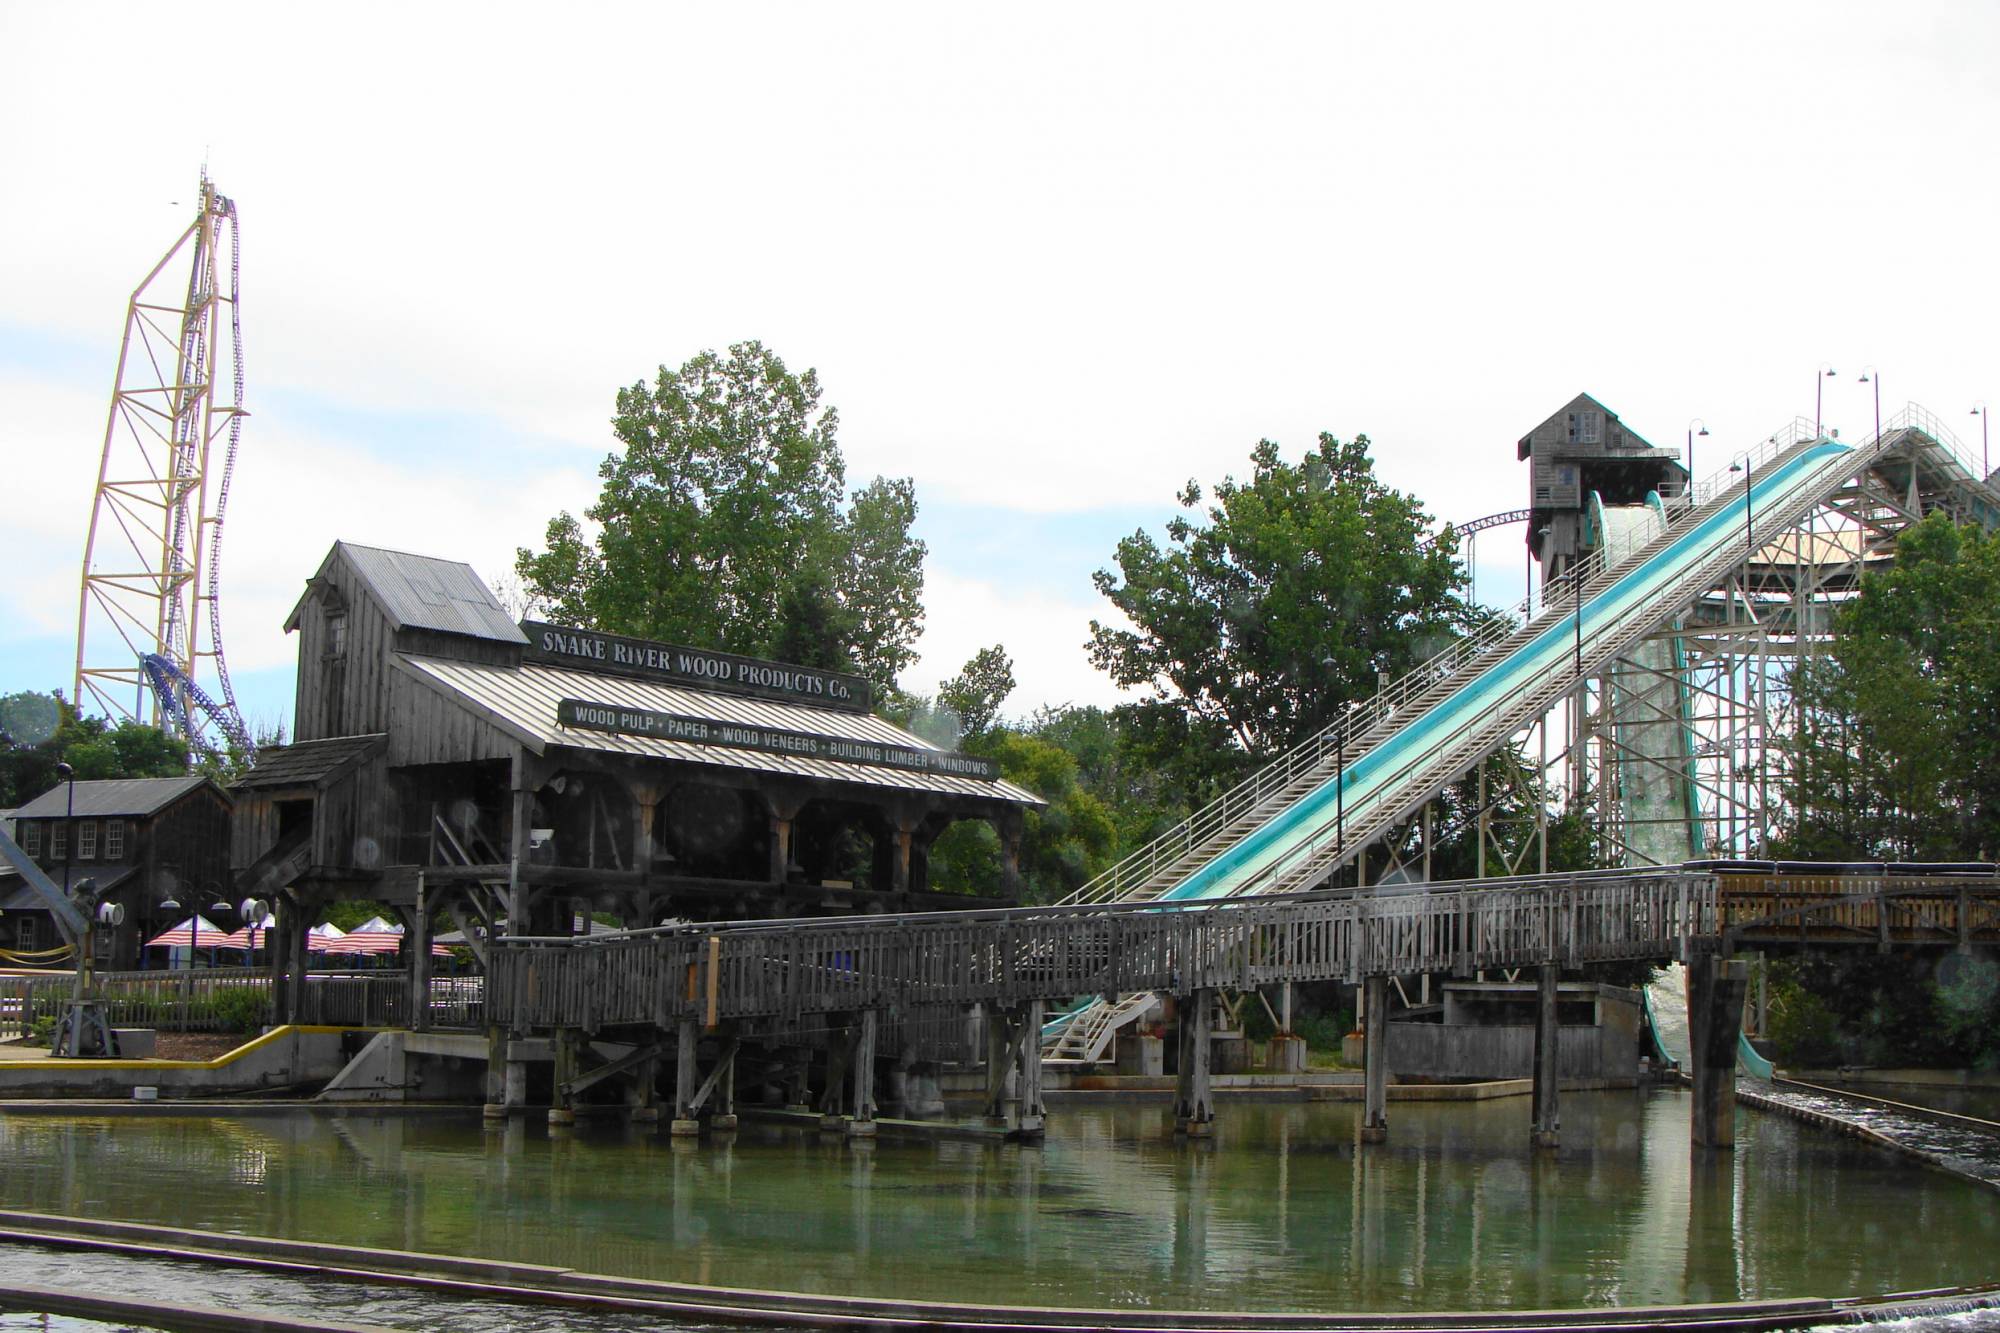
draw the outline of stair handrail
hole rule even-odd
[[[1335,846],[1328,828],[1319,829],[1306,843],[1308,858],[1273,877],[1271,891],[1280,891],[1320,876],[1334,863],[1344,860],[1347,848],[1363,845],[1383,826],[1394,822],[1396,813],[1379,811],[1346,822],[1346,847]],[[1394,779],[1399,781],[1424,768],[1435,765],[1441,755],[1462,755],[1488,747],[1493,736],[1513,731],[1516,727],[1497,716],[1491,724],[1459,733],[1421,753],[1409,757]],[[1654,598],[1626,610],[1616,621],[1592,631],[1593,658],[1624,651],[1623,643],[1636,624],[1656,621],[1662,603],[1674,600],[1677,594],[1670,588]],[[1915,428],[1900,420],[1885,426],[1879,437],[1849,454],[1846,461],[1855,471],[1870,466],[1898,434]],[[1512,712],[1547,706],[1575,686],[1564,679],[1553,679],[1531,693]],[[1784,443],[1774,436],[1752,459],[1767,461],[1799,442]],[[1731,560],[1723,556],[1699,568],[1690,578],[1714,577],[1715,567],[1727,568]],[[1677,536],[1687,521],[1685,510],[1681,522],[1675,523],[1647,546],[1662,545]],[[1309,853],[1324,840],[1329,850],[1316,857]],[[1586,598],[1602,587],[1595,581],[1583,590]],[[1557,605],[1574,606],[1574,599],[1566,599]],[[1705,503],[1693,512],[1698,514],[1707,508]],[[1792,516],[1785,525],[1798,521]]]
[[[1387,735],[1388,727],[1422,693],[1460,678],[1465,669],[1516,637],[1531,637],[1574,606],[1579,589],[1585,598],[1609,574],[1644,549],[1644,542],[1602,547],[1577,561],[1566,574],[1564,592],[1552,598],[1545,589],[1538,615],[1533,591],[1514,607],[1490,614],[1481,625],[1365,701],[1357,701],[1344,716],[1270,762],[1214,800],[1060,900],[1064,904],[1106,901],[1142,887],[1237,820],[1254,812],[1308,774],[1322,774],[1340,751],[1351,761],[1359,758]],[[1667,508],[1667,531],[1671,533],[1733,488],[1732,475],[1725,468],[1691,489],[1692,502]],[[1795,418],[1734,459],[1750,456],[1753,469],[1801,440],[1818,438],[1810,421]]]

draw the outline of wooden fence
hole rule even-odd
[[[1534,1027],[1392,1022],[1386,1025],[1387,1065],[1401,1076],[1459,1079],[1512,1079],[1533,1077]],[[1595,1026],[1567,1025],[1558,1028],[1558,1074],[1565,1079],[1631,1078],[1637,1073],[1637,1042],[1631,1035],[1611,1033]]]
[[[112,1026],[176,1032],[223,1032],[261,1025],[270,1019],[270,975],[263,969],[204,969],[97,974],[97,995]],[[314,973],[307,978],[299,1021],[319,1026],[408,1027],[411,982],[406,971],[373,971]],[[0,1041],[33,1036],[37,1020],[56,1020],[64,1011],[72,996],[73,978],[66,974],[0,976]],[[435,1028],[477,1028],[483,1021],[484,978],[474,976],[431,979],[431,1022]]]
[[[757,1016],[781,1019],[859,1009],[902,1009],[1208,988],[1249,989],[1275,983],[1415,974],[1684,955],[1689,939],[1716,934],[1715,877],[1675,870],[1488,882],[1477,888],[1367,896],[1311,894],[1181,906],[1156,903],[699,927],[569,939],[494,940],[488,979],[489,1018],[519,1032],[558,1027],[673,1026],[685,1015],[710,1023]]]

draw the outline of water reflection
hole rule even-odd
[[[1358,1147],[1358,1108],[1346,1105],[1228,1104],[1213,1142],[1176,1141],[1165,1107],[1062,1108],[1042,1149],[963,1142],[862,1144],[748,1124],[738,1134],[695,1144],[624,1124],[589,1124],[555,1135],[528,1119],[491,1127],[458,1118],[294,1115],[247,1119],[0,1118],[6,1206],[514,1260],[696,1282],[965,1301],[1319,1310],[1499,1309],[1856,1294],[1991,1280],[2000,1274],[2000,1211],[1979,1187],[1785,1120],[1744,1112],[1735,1154],[1690,1151],[1685,1095],[1608,1093],[1565,1097],[1562,1149],[1546,1155],[1528,1150],[1526,1100],[1400,1106],[1387,1145]]]

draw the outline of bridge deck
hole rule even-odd
[[[517,1032],[639,1025],[669,1030],[681,1020],[778,1019],[865,1009],[916,1009],[1164,991],[1177,993],[1389,975],[1468,974],[1479,970],[1645,958],[1687,958],[1689,950],[1794,944],[1951,945],[2000,943],[2000,876],[1739,874],[1665,868],[1491,881],[1376,896],[1325,893],[1235,899],[1189,906],[1138,903],[700,926],[575,939],[519,938],[495,941],[488,979],[488,1018]]]

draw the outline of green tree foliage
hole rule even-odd
[[[582,521],[565,512],[549,522],[542,551],[518,550],[516,570],[532,603],[564,623],[825,667],[859,670],[885,689],[911,660],[921,622],[924,544],[910,535],[917,507],[910,480],[880,478],[847,496],[836,409],[821,406],[816,372],[791,373],[776,354],[755,341],[733,345],[726,356],[705,350],[675,370],[662,365],[652,386],[640,382],[619,391],[613,429],[621,447],[600,465],[601,493]]]
[[[1094,581],[1128,624],[1092,622],[1091,660],[1118,684],[1152,692],[1126,719],[1133,744],[1174,767],[1193,797],[1328,726],[1346,704],[1375,691],[1378,671],[1400,674],[1445,648],[1470,619],[1457,591],[1463,576],[1452,532],[1426,545],[1431,521],[1417,500],[1376,479],[1365,435],[1346,442],[1324,434],[1298,466],[1283,460],[1276,444],[1263,440],[1252,450],[1249,480],[1224,479],[1204,510],[1202,488],[1191,480],[1177,499],[1186,512],[1168,522],[1164,547],[1143,530],[1119,542],[1115,570],[1100,570]]]
[[[1000,707],[1016,686],[1012,661],[1002,645],[996,645],[976,653],[954,677],[940,685],[936,703],[957,716],[962,734],[970,736],[983,732],[997,720]]]
[[[12,808],[35,798],[58,784],[57,764],[68,762],[79,780],[181,776],[189,772],[187,753],[182,744],[156,728],[125,719],[113,724],[100,717],[82,717],[59,692],[43,695],[30,692],[0,697],[0,808]],[[46,725],[51,715],[56,719],[52,729]]]
[[[1771,962],[1771,1035],[1779,1049],[1779,1063],[1795,1067],[1851,1066],[2000,1068],[2000,967],[1983,955],[1821,950]]]
[[[1836,612],[1829,652],[1801,666],[1792,676],[1799,721],[1791,794],[1794,814],[1785,842],[1789,854],[1817,859],[1984,860],[2000,853],[2000,540],[1935,513],[1902,534],[1893,568],[1864,577],[1861,594]]]
[[[965,750],[996,760],[1004,778],[1037,794],[1048,804],[1025,812],[1020,862],[1023,902],[1044,903],[1060,899],[1109,864],[1116,845],[1116,832],[1106,804],[1079,783],[1075,760],[1053,741],[1024,732],[996,726],[968,738]],[[936,887],[987,895],[1002,893],[998,836],[986,822],[959,821],[937,840],[931,851],[931,881]]]

